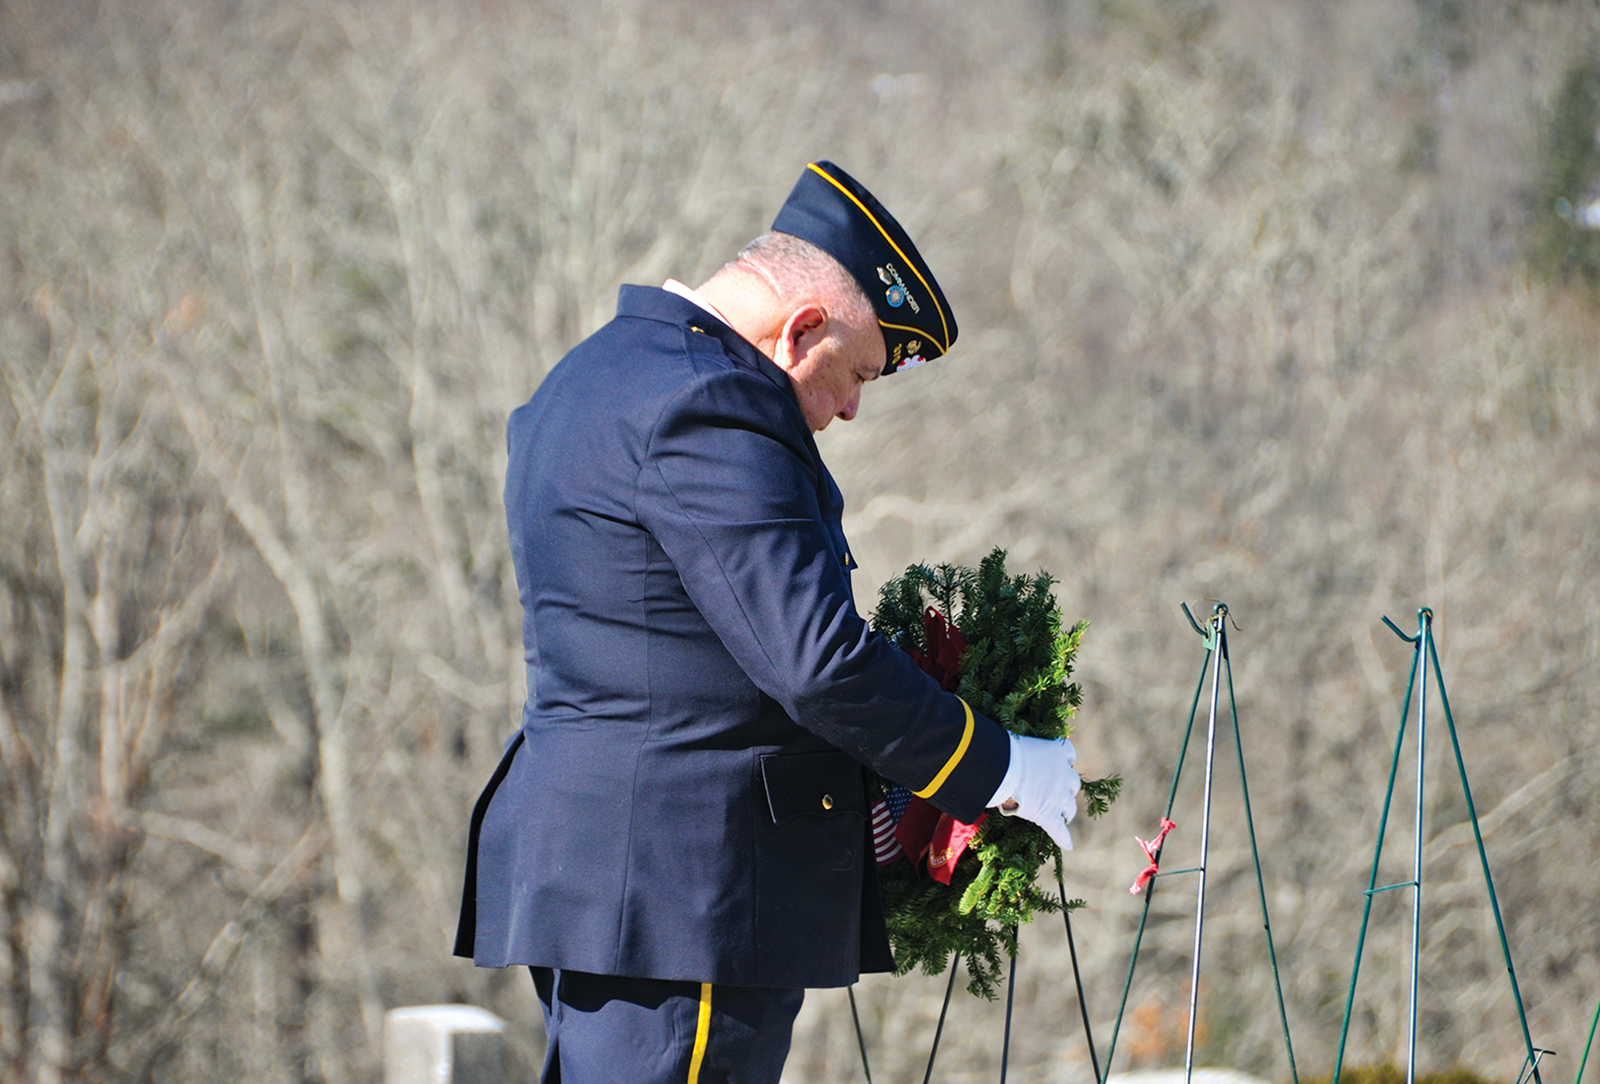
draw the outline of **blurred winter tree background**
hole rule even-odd
[[[821,438],[847,499],[862,604],[910,561],[975,561],[999,544],[1019,570],[1050,569],[1067,615],[1092,620],[1080,657],[1082,766],[1128,779],[1110,817],[1078,828],[1068,887],[1090,903],[1074,925],[1102,1050],[1120,992],[1140,902],[1127,892],[1162,809],[1202,652],[1177,603],[1224,598],[1269,901],[1301,1073],[1330,1069],[1411,653],[1379,623],[1430,606],[1535,1041],[1576,1067],[1600,977],[1600,229],[1600,7],[1592,0],[989,0],[847,0],[748,6],[715,0],[328,0],[2,0],[0,36],[0,1080],[375,1082],[384,1008],[462,999],[506,1015],[526,1061],[541,1043],[529,980],[449,959],[467,814],[521,708],[520,617],[500,510],[504,419],[568,347],[609,317],[620,282],[701,281],[766,224],[807,159],[831,157],[870,185],[916,236],[958,310],[963,336],[952,358],[870,388],[861,419]],[[1522,1042],[1447,745],[1431,748],[1421,1063],[1514,1078]],[[1287,1080],[1229,741],[1221,743],[1202,1007],[1202,1060]],[[1018,1080],[1090,1080],[1062,929],[1048,920],[1024,931],[1011,1070]],[[1178,882],[1157,896],[1115,1067],[1181,1061],[1193,894]],[[1392,1058],[1403,1046],[1408,905],[1380,897],[1356,1003],[1350,1061]],[[943,981],[873,977],[857,990],[877,1075],[910,1080],[925,1059]],[[860,1071],[844,993],[808,998],[787,1080],[846,1081]],[[986,1080],[997,1072],[1002,1005],[958,998],[939,1058],[941,1080]],[[1190,760],[1168,860],[1197,852],[1199,771]],[[1410,797],[1399,794],[1384,877],[1409,869]]]

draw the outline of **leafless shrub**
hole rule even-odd
[[[1595,654],[1600,644],[1593,447],[1600,428],[1593,302],[1520,270],[1521,191],[1535,180],[1538,117],[1598,31],[1585,13],[1557,5],[1351,6],[1143,4],[1052,12],[1027,5],[824,5],[760,15],[736,5],[40,3],[0,8],[0,214],[0,827],[0,1075],[8,1079],[374,1080],[381,1009],[408,1002],[471,999],[513,1019],[526,1054],[538,1045],[527,979],[448,960],[467,810],[520,710],[519,617],[499,508],[504,418],[569,345],[607,318],[618,282],[704,277],[761,228],[807,157],[832,156],[867,180],[918,237],[962,312],[961,356],[873,388],[863,425],[829,430],[824,448],[849,497],[861,597],[913,560],[975,560],[995,544],[1059,575],[1065,610],[1093,621],[1083,652],[1085,765],[1128,775],[1126,797],[1069,858],[1091,1006],[1103,1046],[1131,946],[1135,834],[1153,831],[1200,656],[1175,603],[1221,596],[1239,617],[1234,660],[1269,897],[1303,1069],[1331,1061],[1408,657],[1376,620],[1431,605],[1536,1040],[1575,1050],[1594,994]],[[1441,753],[1428,812],[1427,1057],[1510,1074],[1519,1046],[1463,816]],[[1203,1000],[1209,1057],[1285,1076],[1225,743]],[[1025,930],[1012,1069],[1036,1077],[1087,1079],[1059,927]],[[1187,891],[1160,894],[1118,1060],[1167,1057],[1187,970]],[[875,978],[859,990],[878,1073],[920,1073],[942,984]],[[1400,1042],[1401,920],[1381,908],[1357,1003],[1353,1057],[1375,1061]],[[791,1079],[844,1079],[857,1055],[842,993],[813,995],[797,1032]],[[940,1059],[941,1079],[988,1078],[998,1057],[1000,1007],[959,999]],[[1191,767],[1171,855],[1196,838]]]

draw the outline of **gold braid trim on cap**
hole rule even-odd
[[[940,317],[943,334],[941,345],[941,353],[948,353],[950,347],[948,325],[944,312],[933,289],[918,269],[915,262],[908,257],[879,222],[857,197],[830,175],[812,162],[807,167],[823,177],[855,205],[871,222],[922,284]],[[920,334],[929,334],[921,329],[907,329],[916,330]]]

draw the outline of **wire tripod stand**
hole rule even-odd
[[[1425,606],[1418,610],[1418,633],[1414,636],[1405,635],[1387,616],[1382,621],[1401,639],[1413,645],[1414,654],[1395,744],[1395,750],[1372,865],[1331,1084],[1339,1084],[1361,962],[1374,896],[1391,890],[1412,888],[1406,1084],[1415,1082],[1423,874],[1425,766],[1428,714],[1428,683],[1429,663],[1435,680],[1474,837],[1521,1028],[1526,1054],[1516,1082],[1542,1084],[1539,1069],[1540,1058],[1555,1052],[1534,1047],[1498,901],[1433,636],[1433,611]],[[1379,867],[1414,690],[1417,694],[1417,710],[1414,854],[1411,880],[1378,887]]]
[[[1215,602],[1210,619],[1203,629],[1186,604],[1180,604],[1194,631],[1204,639],[1205,651],[1162,820],[1162,834],[1145,845],[1152,864],[1141,877],[1144,902],[1105,1064],[1110,1070],[1126,1009],[1139,953],[1158,879],[1196,873],[1198,878],[1185,1040],[1185,1082],[1192,1079],[1194,1065],[1199,983],[1203,941],[1215,752],[1220,693],[1225,678],[1246,823],[1255,872],[1262,919],[1290,1072],[1294,1084],[1299,1081],[1285,1006],[1280,973],[1272,933],[1252,812],[1227,637],[1229,612],[1225,603]],[[1199,866],[1167,872],[1158,868],[1176,797],[1208,672],[1211,679],[1206,733]]]
[[[1205,653],[1162,822],[1169,823],[1208,671],[1211,677],[1205,763],[1200,865],[1187,870],[1159,871],[1160,843],[1151,850],[1151,874],[1143,889],[1144,904],[1110,1044],[1102,1063],[1097,1051],[1091,1029],[1064,886],[1058,869],[1058,883],[1078,1002],[1096,1084],[1103,1084],[1110,1070],[1125,1011],[1157,877],[1199,873],[1185,1057],[1186,1082],[1192,1077],[1198,1003],[1197,996],[1203,934],[1207,860],[1216,732],[1222,679],[1225,673],[1228,699],[1263,923],[1277,995],[1279,1013],[1293,1082],[1299,1084],[1271,929],[1251,809],[1227,639],[1228,608],[1219,601],[1205,629],[1200,626],[1186,604],[1180,604],[1190,624],[1204,641]],[[943,1031],[960,959],[953,957],[950,976],[922,1083],[929,1084]],[[999,1084],[1005,1084],[1008,1065],[1017,957],[1011,958]],[[867,1084],[872,1080],[862,1028],[852,988],[849,1000]]]
[[[1102,1084],[1103,1080],[1091,1030],[1063,878],[1058,866],[1057,877],[1067,942],[1071,958],[1078,1002],[1096,1084]],[[949,976],[922,1083],[930,1084],[961,960],[958,954],[949,961]],[[1012,954],[1007,982],[1007,997],[999,1083],[1006,1084],[1013,1017],[1017,956]],[[849,1002],[866,1084],[872,1084],[871,1070],[853,986],[848,988]],[[1013,944],[1016,939],[1017,930],[1013,926],[1011,933]]]
[[[1106,1084],[1112,1065],[1158,878],[1198,874],[1185,1040],[1185,1082],[1192,1080],[1196,1044],[1217,727],[1222,686],[1226,686],[1245,817],[1281,1028],[1293,1084],[1299,1080],[1269,913],[1252,811],[1227,638],[1228,607],[1219,601],[1203,628],[1186,604],[1180,604],[1193,629],[1204,641],[1205,650],[1158,837],[1144,843],[1151,863],[1136,886],[1145,896],[1112,1035],[1103,1062],[1097,1053],[1089,1019],[1064,885],[1058,867],[1058,880],[1080,1011],[1096,1084]],[[1423,817],[1430,664],[1442,707],[1522,1032],[1525,1056],[1515,1084],[1542,1084],[1539,1061],[1555,1052],[1534,1046],[1454,722],[1432,633],[1433,612],[1427,607],[1418,610],[1419,632],[1409,637],[1386,616],[1382,622],[1415,650],[1375,847],[1331,1084],[1339,1084],[1374,896],[1393,890],[1412,888],[1407,1084],[1415,1084],[1423,871]],[[1210,679],[1203,779],[1199,866],[1169,871],[1158,868],[1208,674]],[[1412,878],[1379,888],[1378,873],[1414,691],[1417,695],[1416,818]],[[930,1084],[961,957],[950,960],[950,976],[922,1082]],[[1009,1057],[1017,960],[1011,957],[999,1084],[1005,1084]],[[873,1081],[853,988],[850,1005],[867,1084]],[[1581,1080],[1600,1019],[1598,1004],[1575,1082]]]

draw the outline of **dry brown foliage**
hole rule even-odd
[[[1549,281],[1527,263],[1543,116],[1570,65],[1596,57],[1600,20],[1593,3],[1140,0],[1092,5],[825,0],[813,5],[592,3],[11,0],[0,7],[0,1063],[3,1080],[375,1081],[384,1007],[466,999],[510,1017],[525,1053],[539,1042],[528,980],[449,959],[466,815],[520,709],[519,613],[499,508],[504,420],[566,348],[609,316],[618,283],[702,279],[763,226],[807,158],[830,156],[867,181],[918,238],[961,314],[956,356],[871,389],[862,420],[822,438],[847,498],[862,600],[912,560],[974,562],[995,545],[1056,575],[1066,615],[1092,620],[1080,659],[1084,767],[1129,780],[1110,818],[1081,828],[1069,865],[1091,1008],[1105,1046],[1138,907],[1126,891],[1160,811],[1201,654],[1176,603],[1223,597],[1239,619],[1233,657],[1270,904],[1302,1073],[1331,1063],[1409,655],[1378,621],[1430,605],[1535,1039],[1575,1062],[1600,985],[1600,924],[1590,897],[1600,871],[1600,488],[1600,311],[1584,287]],[[1463,809],[1439,744],[1428,799],[1423,1063],[1512,1077],[1521,1047]],[[1226,742],[1223,746],[1204,975],[1205,1058],[1287,1079]],[[1088,1079],[1060,927],[1049,921],[1023,932],[1014,1079]],[[1184,994],[1193,899],[1176,887],[1159,895],[1118,1057],[1170,1058]],[[1395,893],[1377,908],[1352,1034],[1353,1061],[1388,1060],[1403,1041],[1406,908]],[[920,1075],[942,983],[871,978],[859,990],[878,1079]],[[857,1057],[843,993],[814,993],[798,1027],[788,1080],[849,1080]],[[940,1080],[986,1079],[997,1071],[1001,1005],[958,1000],[940,1057]],[[1170,858],[1196,840],[1197,772],[1188,771]],[[1405,869],[1405,794],[1385,874]]]

